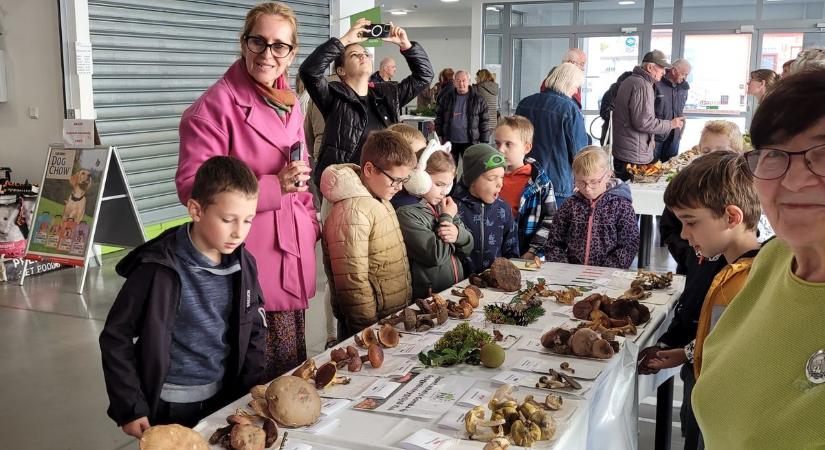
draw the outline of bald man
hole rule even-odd
[[[380,61],[379,70],[372,74],[369,80],[371,82],[377,83],[378,82],[391,82],[393,77],[396,72],[397,67],[394,59],[390,57],[386,57]]]
[[[576,48],[569,48],[562,57],[561,63],[565,63],[568,62],[573,64],[584,72],[587,58],[583,50]],[[582,109],[581,87],[571,97],[577,105],[580,110]],[[551,75],[555,68],[554,66],[542,81],[540,87],[540,92],[545,92],[544,80]]]

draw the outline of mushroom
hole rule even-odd
[[[445,299],[440,295],[436,293],[437,294],[431,294],[432,299],[436,306],[445,306],[446,304],[446,299]]]
[[[474,290],[468,287],[463,290],[464,295],[469,303],[473,308],[477,308],[480,303],[479,298],[477,294]]]
[[[446,301],[443,305],[439,304],[437,307],[437,322],[439,326],[447,322],[449,316],[448,309]]]
[[[561,396],[553,394],[548,394],[545,399],[543,405],[548,409],[554,411],[560,410],[563,404],[563,400]]]
[[[484,446],[482,450],[508,450],[510,445],[509,440],[505,437],[496,437],[490,441]]]
[[[435,327],[435,323],[432,318],[432,314],[421,314],[417,316],[416,326],[416,330],[420,332],[427,331],[432,328]]]
[[[485,441],[501,436],[501,431],[500,427],[506,423],[505,419],[492,420],[488,421],[484,420],[485,412],[484,406],[476,406],[465,414],[465,428],[470,439]],[[479,428],[490,428],[490,430],[482,433]]]
[[[527,428],[522,420],[515,420],[511,425],[510,435],[516,445],[527,447],[531,447],[535,441],[533,437]]]
[[[577,302],[573,305],[573,314],[575,318],[582,320],[588,319],[591,313],[594,309],[594,306],[589,299],[590,297],[584,299]]]
[[[575,331],[571,337],[569,343],[574,355],[587,357],[591,355],[593,344],[596,340],[600,339],[599,335],[594,331],[588,328],[582,328]]]
[[[602,339],[597,339],[592,345],[591,355],[596,358],[603,359],[609,359],[614,355],[614,351],[610,343],[606,340]]]
[[[339,347],[331,351],[330,356],[331,360],[336,363],[340,363],[345,362],[348,358],[347,353],[345,348]]]
[[[377,343],[377,339],[375,334],[372,328],[367,328],[362,331],[361,336],[361,340],[363,341],[364,347],[368,348],[372,345]]]
[[[421,299],[416,300],[416,304],[421,312],[421,313],[426,314],[431,314],[435,311],[433,311],[433,307],[430,303],[425,300]]]
[[[339,384],[349,384],[350,379],[346,377],[341,377],[337,376],[337,365],[331,361],[319,367],[316,373],[315,380],[315,385],[316,389],[323,389],[328,386]]]
[[[277,440],[278,436],[278,429],[275,421],[271,418],[265,417],[263,423],[263,429],[265,433],[265,447],[268,448],[272,446]]]
[[[266,434],[264,430],[257,426],[249,424],[239,424],[233,426],[230,433],[230,441],[232,449],[237,450],[262,450],[265,448]]]
[[[373,368],[380,368],[383,363],[384,359],[384,353],[382,348],[378,344],[374,344],[369,347],[367,355],[361,356],[362,363],[369,362]]]
[[[267,408],[268,410],[267,402],[265,398],[253,398],[249,403],[250,407],[256,415],[263,417],[267,417],[268,415]]]
[[[415,311],[409,308],[405,308],[403,311],[403,320],[404,326],[406,331],[414,331],[417,326],[417,317]]]
[[[569,340],[571,335],[570,331],[562,328],[556,327],[543,334],[541,338],[541,343],[544,348],[552,349],[559,345],[565,345]]]
[[[267,386],[265,385],[257,385],[250,389],[250,394],[253,399],[264,398],[265,398],[265,394]]]
[[[253,423],[247,416],[238,414],[232,414],[226,418],[227,423],[231,425],[237,425],[235,424],[244,425],[249,425]]]
[[[494,281],[495,287],[508,292],[518,291],[521,287],[521,274],[519,270],[508,258],[498,257],[493,262],[490,268],[490,274]]]
[[[379,329],[378,334],[378,341],[380,345],[386,348],[392,348],[397,346],[400,340],[400,336],[397,330],[391,325],[385,324]]]
[[[531,429],[531,433],[536,440],[540,441],[549,440],[554,437],[557,428],[555,419],[551,416],[544,413],[536,414],[530,418],[531,423],[536,427]],[[536,431],[538,431],[538,437],[536,437]]]
[[[355,357],[357,358],[352,358],[348,360],[348,362],[347,369],[351,372],[358,372],[361,370],[362,366],[362,362],[361,357]]]
[[[281,376],[270,383],[266,392],[267,405],[270,417],[281,425],[289,427],[297,427],[310,425],[316,421],[320,415],[321,407],[321,401],[316,389],[304,379],[293,376]]]
[[[313,378],[316,368],[315,361],[312,359],[307,359],[304,363],[293,372],[292,375],[306,380]]]

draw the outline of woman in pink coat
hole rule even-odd
[[[180,200],[185,204],[190,197],[196,169],[207,159],[216,155],[229,155],[244,161],[258,177],[260,190],[257,213],[245,244],[256,259],[264,294],[269,336],[267,341],[266,376],[272,379],[306,360],[305,328],[304,323],[308,300],[315,295],[316,273],[315,244],[321,234],[311,196],[307,189],[310,171],[305,150],[299,160],[290,162],[290,150],[293,145],[304,141],[303,117],[299,104],[286,79],[288,67],[297,53],[297,22],[291,8],[279,3],[263,3],[252,8],[247,15],[241,38],[241,58],[232,65],[224,75],[184,112],[180,125],[180,153],[176,181]]]

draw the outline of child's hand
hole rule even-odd
[[[458,229],[456,225],[452,223],[448,222],[442,222],[439,227],[438,234],[442,241],[449,244],[456,242],[458,234]]]
[[[677,349],[662,350],[658,351],[655,356],[647,362],[649,367],[661,370],[662,369],[671,368],[680,366],[688,361],[684,348],[675,348]]]
[[[132,436],[138,439],[142,437],[143,432],[150,427],[150,425],[147,417],[143,416],[128,423],[123,426],[122,427],[123,432],[128,435]]]
[[[458,209],[456,204],[451,197],[446,197],[442,200],[441,205],[441,212],[450,216],[454,217],[458,214]]]

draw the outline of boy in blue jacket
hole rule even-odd
[[[464,152],[462,165],[463,171],[461,179],[455,189],[453,197],[457,204],[459,216],[472,235],[475,245],[469,256],[463,258],[464,274],[479,273],[489,268],[496,257],[519,258],[518,226],[513,217],[510,206],[499,197],[503,184],[506,162],[505,156],[488,144],[475,144]]]
[[[117,273],[127,278],[108,315],[99,340],[102,357],[104,378],[110,403],[107,413],[125,433],[138,439],[150,425],[174,423],[192,427],[202,418],[245,393],[260,381],[263,372],[266,326],[255,259],[243,246],[256,212],[259,182],[248,167],[234,157],[216,156],[206,161],[197,171],[191,197],[186,205],[193,222],[168,230],[156,238],[136,248],[117,264]]]

